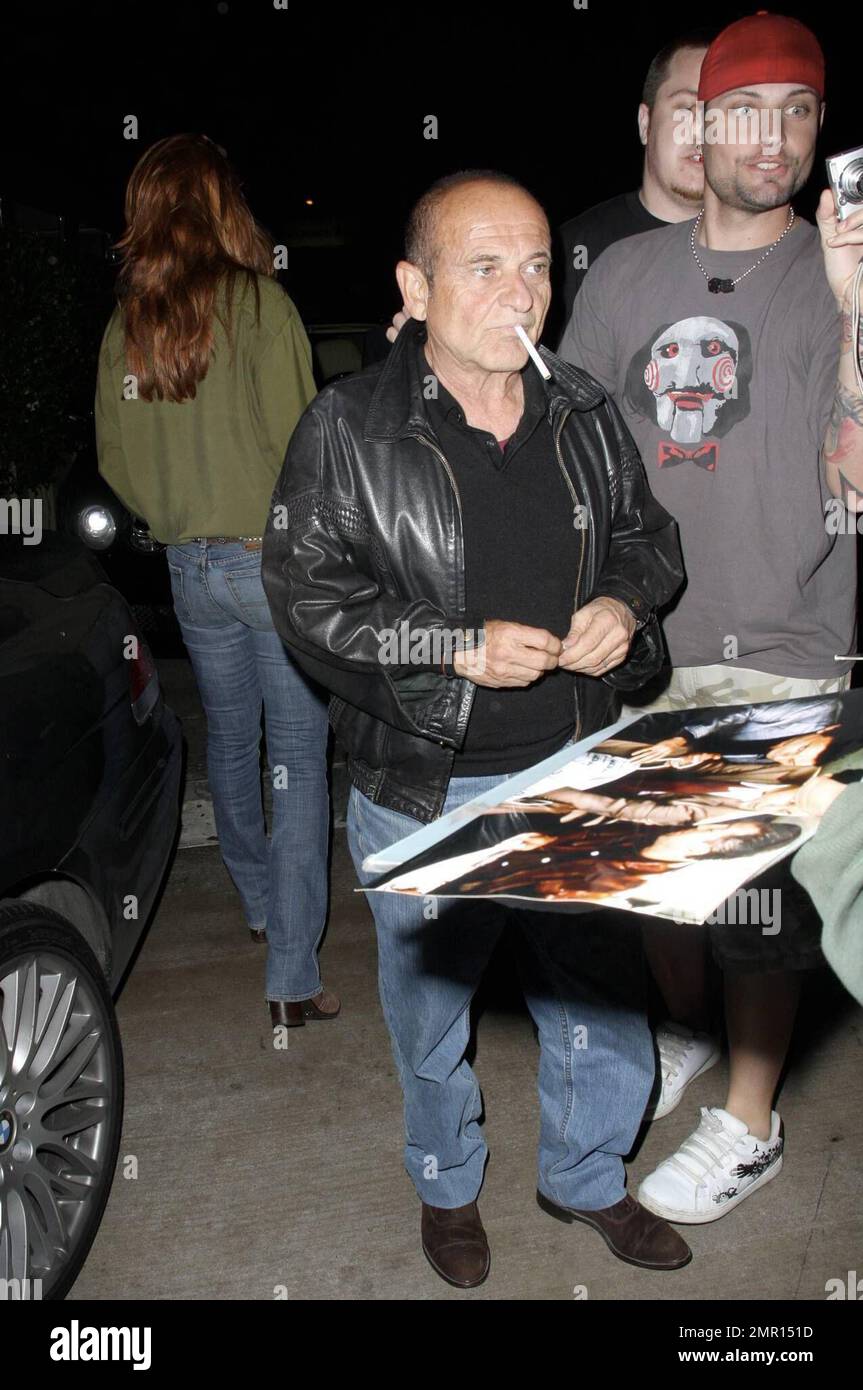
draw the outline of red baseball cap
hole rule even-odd
[[[823,99],[825,83],[825,59],[817,38],[804,24],[793,18],[760,11],[727,26],[709,46],[702,63],[697,98],[706,104],[723,93],[738,88],[760,84],[793,82],[812,87]]]

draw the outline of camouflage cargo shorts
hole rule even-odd
[[[714,958],[720,968],[752,973],[811,969],[825,963],[820,947],[821,923],[810,899],[790,873],[790,856],[757,878],[757,893],[749,884],[713,914],[719,919],[708,927]],[[654,688],[665,683],[661,693],[650,699],[651,689],[644,688],[645,703],[623,704],[622,714],[647,714],[723,705],[746,704],[830,694],[849,689],[850,674],[824,679],[789,678],[742,667],[721,664],[667,669],[654,683]]]

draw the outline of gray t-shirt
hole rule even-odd
[[[819,679],[838,676],[851,668],[833,657],[854,650],[857,554],[854,534],[832,534],[825,522],[826,491],[819,457],[835,389],[840,346],[839,313],[826,279],[817,230],[799,219],[769,257],[729,293],[711,293],[690,249],[691,221],[644,233],[611,246],[597,259],[584,281],[560,347],[561,356],[594,376],[617,402],[639,448],[652,492],[678,521],[687,576],[685,588],[662,619],[673,666],[726,663],[786,676]],[[753,264],[761,250],[715,252],[697,248],[708,274],[732,279]]]

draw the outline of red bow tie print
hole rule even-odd
[[[709,471],[714,471],[718,460],[719,446],[714,442],[705,443],[692,449],[688,449],[675,443],[664,441],[659,444],[658,457],[658,467],[674,466],[685,461],[692,461],[698,466]]]

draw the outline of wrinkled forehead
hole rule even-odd
[[[686,343],[692,345],[700,344],[706,338],[715,338],[737,351],[738,345],[737,335],[729,325],[717,319],[706,316],[699,316],[679,321],[673,324],[654,341],[652,348],[653,353],[671,343]]]
[[[528,195],[515,190],[502,192],[496,188],[456,190],[442,202],[437,213],[436,241],[454,251],[475,253],[485,249],[503,254],[524,250],[527,254],[550,249],[551,243],[550,229],[543,209]]]

